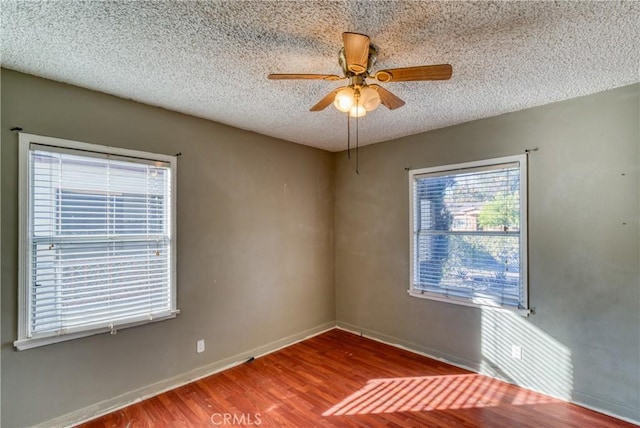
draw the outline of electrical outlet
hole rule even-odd
[[[511,357],[518,360],[522,360],[522,346],[516,345],[512,345],[511,353]]]
[[[203,339],[201,339],[197,341],[197,345],[196,350],[197,353],[201,353],[205,351],[205,340]]]

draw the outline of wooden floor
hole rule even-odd
[[[632,427],[632,425],[604,415],[533,392],[339,330],[333,330],[274,353],[200,380],[86,423],[81,427],[202,427],[225,426],[304,427],[480,427]]]

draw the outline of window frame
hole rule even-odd
[[[523,154],[461,163],[445,165],[409,170],[408,174],[409,188],[409,228],[410,254],[409,287],[407,291],[410,296],[420,298],[479,308],[486,308],[506,310],[516,312],[523,316],[528,316],[531,312],[529,305],[528,262],[528,185],[527,154]],[[452,175],[466,169],[490,168],[513,163],[518,163],[520,178],[519,194],[520,206],[520,239],[519,246],[520,268],[520,284],[522,296],[521,307],[506,305],[493,305],[486,303],[480,303],[471,299],[446,295],[417,289],[414,278],[416,257],[415,252],[415,217],[414,213],[415,183],[418,178],[431,174]]]
[[[177,202],[177,157],[175,156],[94,144],[20,132],[19,137],[19,161],[18,194],[19,204],[18,208],[19,220],[18,325],[18,336],[13,345],[18,351],[107,332],[115,334],[116,330],[175,318],[180,311],[177,307]],[[169,290],[170,298],[170,310],[168,314],[151,318],[135,319],[109,327],[89,328],[69,333],[60,333],[52,332],[31,334],[30,330],[32,274],[33,270],[32,249],[32,228],[31,221],[33,205],[31,201],[30,153],[32,144],[52,147],[52,152],[69,150],[90,152],[93,157],[116,158],[143,163],[161,162],[169,164],[170,182],[169,222],[170,262],[169,260],[170,278]]]

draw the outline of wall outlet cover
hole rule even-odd
[[[522,360],[522,346],[516,345],[512,345],[511,353],[511,357],[518,360]]]

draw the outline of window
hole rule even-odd
[[[20,141],[20,278],[18,340],[13,344],[20,350],[144,323],[171,318],[176,316],[175,221],[176,157],[119,149],[21,133]]]
[[[414,296],[474,306],[494,306],[512,308],[528,314],[526,243],[526,155],[410,171],[411,201],[411,283],[409,293]]]

